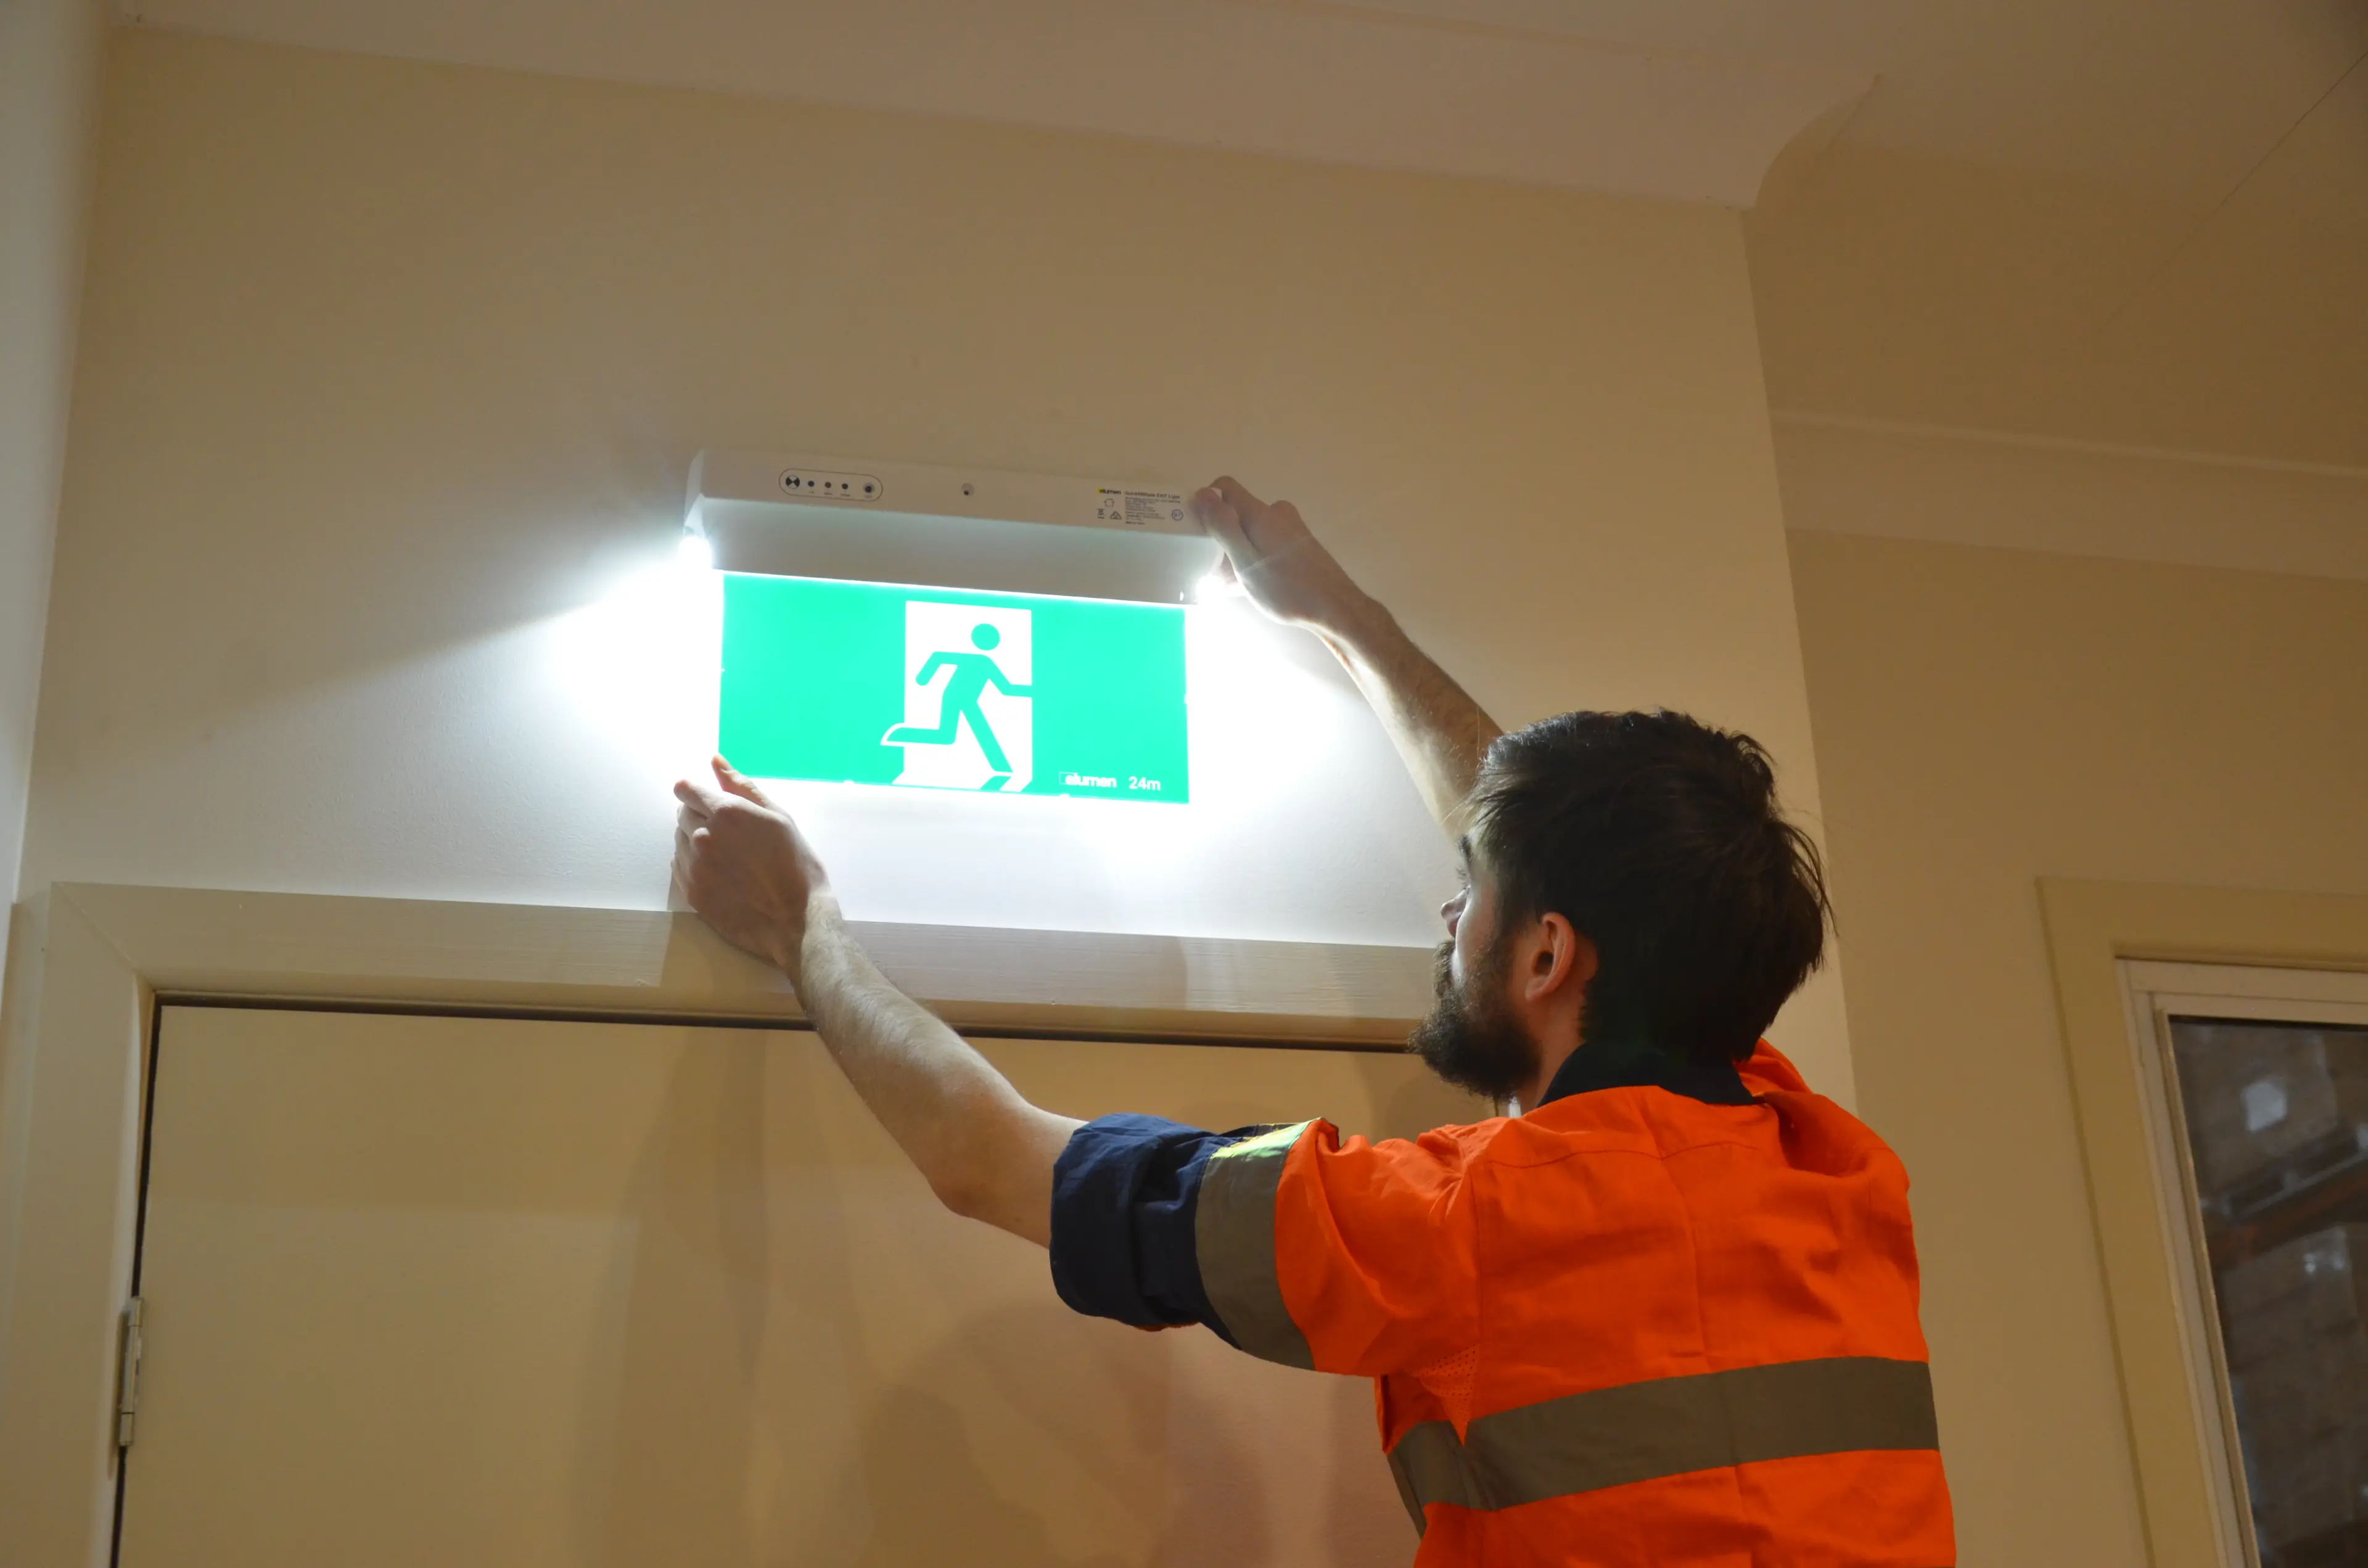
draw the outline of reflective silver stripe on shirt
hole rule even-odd
[[[1855,1451],[1937,1449],[1937,1428],[1927,1363],[1875,1358],[1842,1358],[1798,1361],[1649,1381],[1568,1395],[1475,1418],[1460,1442],[1449,1422],[1425,1422],[1409,1428],[1390,1453],[1390,1463],[1419,1529],[1427,1503],[1491,1510],[1652,1479],[1756,1461]]]
[[[1269,1130],[1215,1151],[1206,1161],[1195,1212],[1195,1248],[1204,1292],[1228,1332],[1242,1349],[1263,1358],[1311,1370],[1315,1363],[1304,1335],[1291,1318],[1284,1304],[1276,1267],[1275,1212],[1280,1180],[1289,1151],[1313,1122],[1304,1122]]]

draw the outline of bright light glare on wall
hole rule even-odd
[[[1427,890],[1445,870],[1432,864],[1432,835],[1377,726],[1319,644],[1234,597],[1185,608],[1190,797],[1185,804],[768,780],[766,787],[812,834],[850,915],[866,919],[1065,929],[1269,937],[1280,939],[1398,941],[1428,917]],[[725,577],[668,550],[588,605],[533,630],[554,700],[613,751],[625,789],[647,792],[654,820],[671,815],[671,780],[702,769],[717,741]],[[1372,888],[1343,914],[1315,917],[1242,896],[1245,880],[1281,879],[1297,887]],[[653,864],[663,864],[667,846],[653,838]]]
[[[704,568],[688,550],[627,574],[597,600],[548,624],[545,639],[550,676],[588,728],[609,739],[639,775],[662,792],[675,778],[701,769],[714,744],[722,627],[722,575]],[[687,535],[686,544],[705,543]]]
[[[677,562],[681,566],[695,571],[709,571],[714,566],[714,552],[711,541],[703,536],[686,532],[681,538],[677,547]]]

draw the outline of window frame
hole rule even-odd
[[[2226,1430],[2217,1411],[2217,1377],[2198,1382],[2193,1329],[2200,1309],[2192,1286],[2192,1242],[2181,1210],[2187,1190],[2166,1180],[2162,1131],[2169,1125],[2150,1105],[2146,1062],[2160,1051],[2151,1033],[2134,1029],[2125,960],[2282,971],[2267,1001],[2342,1001],[2349,993],[2314,990],[2368,973],[2368,895],[2042,878],[2037,889],[2108,1310],[2130,1458],[2149,1562],[2157,1568],[2237,1568],[2248,1559],[2228,1554],[2236,1504],[2226,1478]]]
[[[2182,963],[2125,959],[2119,961],[2131,1045],[2146,1109],[2165,1248],[2173,1264],[2175,1305],[2187,1354],[2188,1382],[2196,1426],[2209,1463],[2209,1500],[2222,1562],[2228,1568],[2260,1568],[2236,1415],[2203,1218],[2201,1188],[2196,1176],[2171,1036],[2173,1020],[2203,1018],[2368,1027],[2368,973],[2249,965]]]

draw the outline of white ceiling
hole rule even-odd
[[[1305,158],[1748,206],[1770,162],[1801,128],[1871,85],[1868,73],[1849,62],[1644,48],[1623,40],[1502,28],[1364,7],[1208,0],[130,0],[127,20],[342,50],[749,93],[1107,132]]]
[[[118,0],[125,21],[326,48],[1096,131],[1324,160],[1753,207],[1753,261],[1772,398],[1782,408],[2368,466],[2368,0]]]
[[[1767,164],[1795,131],[1881,84],[1850,119],[1847,139],[1905,153],[1976,160],[2180,196],[2225,192],[2368,50],[2368,5],[2360,0],[123,0],[127,20],[329,48],[1032,122],[1332,159],[1748,205]]]

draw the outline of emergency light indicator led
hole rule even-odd
[[[803,578],[726,574],[719,749],[746,774],[766,778],[1185,803],[1190,799],[1183,609],[1178,607],[1027,595],[988,594]]]

